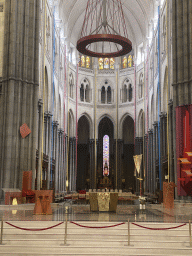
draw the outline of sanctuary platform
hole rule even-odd
[[[116,212],[100,212],[98,211],[92,212],[89,204],[73,204],[71,200],[60,203],[51,203],[52,215],[34,215],[33,213],[35,204],[6,205],[0,205],[0,218],[2,217],[6,220],[24,220],[28,221],[33,220],[38,220],[61,221],[65,220],[65,215],[67,215],[69,221],[127,221],[129,217],[131,222],[137,221],[156,222],[168,222],[172,223],[179,222],[187,222],[192,219],[192,203],[190,202],[183,203],[175,201],[173,209],[168,209],[164,208],[163,204],[146,204],[146,210],[140,210],[139,205],[117,205]]]

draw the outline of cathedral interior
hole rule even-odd
[[[0,200],[4,201],[4,189],[22,189],[23,171],[32,171],[32,190],[52,190],[56,193],[64,192],[69,193],[81,190],[98,189],[116,189],[128,192],[154,194],[163,190],[164,181],[176,183],[174,198],[180,199],[185,197],[191,198],[192,193],[191,164],[190,160],[192,153],[192,33],[192,2],[177,0],[121,0],[128,35],[132,45],[131,52],[119,57],[93,57],[85,55],[78,51],[76,46],[81,34],[88,1],[82,0],[0,0],[0,7],[0,196]],[[140,168],[136,169],[133,158],[142,154]],[[118,6],[111,1],[115,12],[119,12]],[[102,1],[91,1],[93,5]],[[103,48],[101,43],[97,48]],[[109,8],[106,14],[110,14]]]

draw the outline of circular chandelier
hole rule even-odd
[[[86,9],[85,16],[82,28],[80,38],[77,42],[77,50],[81,53],[88,56],[93,57],[98,57],[109,58],[122,56],[128,54],[132,49],[132,43],[128,38],[124,15],[121,0],[88,0]]]

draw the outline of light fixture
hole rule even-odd
[[[80,38],[77,43],[77,50],[81,53],[88,56],[95,57],[105,57],[109,58],[122,56],[128,54],[132,49],[132,44],[128,37],[122,5],[121,0],[98,0],[94,1],[92,0],[88,0],[85,16],[83,24]]]

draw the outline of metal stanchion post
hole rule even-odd
[[[191,220],[189,220],[189,235],[190,243],[190,247],[192,247],[192,243],[191,230]]]
[[[3,236],[3,218],[2,216],[1,223],[1,232],[0,243],[2,246]]]
[[[64,241],[64,245],[66,245],[67,241],[67,215],[66,213],[65,226],[65,234]]]
[[[128,247],[130,244],[130,223],[128,218]]]

